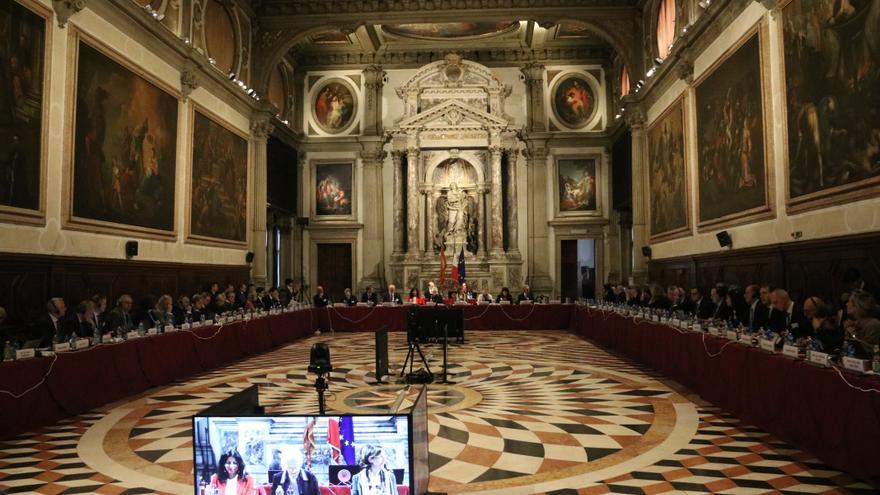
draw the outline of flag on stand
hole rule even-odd
[[[440,265],[439,282],[439,286],[443,286],[445,282],[446,259],[445,251],[445,247],[440,247]]]
[[[353,418],[350,416],[342,416],[339,421],[339,438],[340,446],[345,463],[349,465],[353,465],[357,464],[353,423]]]
[[[334,419],[328,419],[328,441],[330,448],[331,462],[334,464],[339,464],[341,451],[340,446],[340,429],[338,420]]]
[[[463,246],[458,257],[457,275],[458,283],[461,284],[465,282],[466,280],[465,257],[463,248]]]
[[[307,467],[311,467],[311,462],[312,452],[314,445],[314,431],[316,419],[314,418],[310,418],[306,426],[303,437],[303,451],[305,459],[305,464]]]

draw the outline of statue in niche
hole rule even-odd
[[[467,252],[476,253],[478,248],[478,230],[475,199],[464,190],[460,189],[456,182],[452,182],[445,194],[440,196],[435,203],[437,223],[433,246],[435,252],[439,252],[441,248],[445,246],[447,254],[455,255],[463,246]]]

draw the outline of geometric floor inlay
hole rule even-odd
[[[566,331],[522,332],[470,332],[467,343],[449,347],[450,384],[429,385],[430,490],[441,493],[482,493],[515,494],[546,493],[875,493],[871,487],[829,468],[810,456],[705,404],[695,403],[669,386],[663,377],[630,361],[611,354]],[[378,412],[399,400],[405,409],[413,397],[404,385],[374,383],[372,333],[341,333],[313,337],[183,382],[160,388],[0,444],[0,486],[12,493],[193,493],[191,416],[211,404],[254,384],[260,385],[261,402],[272,414],[317,412],[314,378],[306,372],[309,345],[326,341],[332,349],[334,371],[327,396],[328,411],[341,413]],[[391,369],[398,372],[406,354],[405,333],[389,333]],[[440,371],[441,348],[422,346],[434,372]]]

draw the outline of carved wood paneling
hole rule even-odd
[[[664,285],[674,284],[689,287],[696,285],[706,288],[718,282],[743,286],[752,283],[766,283],[789,290],[794,298],[801,299],[808,296],[817,296],[826,301],[836,303],[841,293],[845,291],[843,280],[844,272],[850,268],[857,268],[867,283],[874,288],[880,286],[880,232],[856,235],[780,244],[722,252],[655,260],[649,263],[650,280]]]
[[[122,293],[130,293],[136,302],[147,296],[190,294],[208,287],[211,282],[238,284],[249,279],[249,266],[203,265],[111,259],[104,259],[0,253],[0,304],[9,314],[9,323],[20,323],[34,320],[44,313],[47,300],[51,297],[59,296],[64,298],[69,308],[96,293],[106,294],[110,305]]]

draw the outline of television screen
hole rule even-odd
[[[317,495],[328,488],[335,494],[347,494],[357,485],[360,493],[372,493],[368,489],[380,489],[383,494],[412,494],[412,426],[409,415],[348,415],[344,416],[287,416],[211,417],[197,416],[193,418],[194,478],[194,494],[199,495],[223,495],[229,483],[239,483],[239,493],[253,489],[255,493]],[[292,487],[293,479],[298,486]]]

